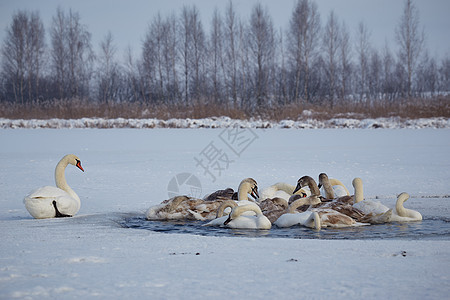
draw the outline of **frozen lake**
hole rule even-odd
[[[413,299],[446,297],[449,293],[450,247],[449,229],[450,129],[389,129],[377,130],[343,129],[305,130],[283,129],[157,129],[147,130],[125,129],[0,129],[0,224],[2,228],[0,252],[0,298],[113,298],[150,297],[158,299],[213,297],[218,299],[248,297],[252,298],[277,297],[296,299],[300,295],[310,298],[368,298],[397,297]],[[405,225],[393,224],[346,230],[324,230],[317,232],[297,227],[294,236],[289,229],[273,229],[268,233],[231,231],[198,233],[199,223],[183,227],[173,223],[173,234],[165,234],[163,224],[143,230],[123,227],[144,227],[150,224],[142,219],[146,208],[168,198],[170,193],[184,193],[197,196],[228,187],[236,189],[241,178],[254,177],[261,188],[281,181],[293,184],[303,175],[317,176],[322,172],[343,181],[350,189],[353,177],[363,178],[365,196],[393,207],[397,193],[408,192],[411,196],[404,207],[420,211],[425,221]],[[80,156],[85,174],[72,167],[67,167],[66,176],[69,184],[81,198],[82,206],[77,216],[69,219],[32,220],[22,202],[24,196],[37,187],[54,184],[53,174],[56,163],[68,152]]]

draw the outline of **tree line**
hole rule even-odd
[[[77,12],[57,9],[47,33],[38,12],[19,11],[13,15],[1,48],[0,101],[22,104],[61,99],[83,99],[94,102],[107,103],[137,102],[155,104],[189,106],[193,104],[212,104],[246,110],[286,105],[316,104],[334,106],[341,103],[354,102],[369,104],[375,101],[394,101],[399,99],[428,98],[450,91],[450,58],[436,59],[430,56],[426,48],[424,30],[420,28],[419,13],[412,0],[405,0],[404,9],[395,32],[395,45],[398,50],[394,53],[387,43],[382,50],[371,46],[369,29],[362,21],[353,36],[344,22],[339,20],[334,12],[330,12],[323,25],[316,4],[313,0],[299,0],[294,4],[287,28],[276,29],[268,10],[258,3],[254,5],[249,20],[241,19],[231,0],[223,12],[216,10],[213,15],[209,32],[205,32],[197,6],[183,6],[179,13],[166,16],[158,14],[152,19],[146,31],[139,57],[135,57],[131,49],[126,50],[125,59],[119,59],[112,33],[106,35],[95,53],[91,40],[91,34]]]

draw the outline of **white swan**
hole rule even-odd
[[[390,219],[391,222],[401,222],[418,221],[422,220],[422,215],[417,211],[410,209],[404,208],[403,203],[409,199],[409,194],[404,192],[399,195],[397,199],[396,204],[395,210],[394,210]]]
[[[392,213],[392,209],[391,209],[378,201],[364,200],[362,179],[357,177],[358,178],[353,179],[352,184],[355,190],[353,207],[364,213],[363,222],[368,222],[372,224],[379,224],[388,222],[391,218]]]
[[[266,199],[277,198],[281,198],[287,201],[289,201],[289,199],[292,195],[296,194],[297,195],[301,195],[302,197],[306,197],[311,195],[311,192],[307,189],[301,189],[297,190],[294,194],[295,186],[282,182],[280,182],[265,188],[261,191],[261,194],[260,201],[262,201]]]
[[[272,225],[268,218],[263,215],[261,210],[256,203],[248,204],[234,207],[231,212],[228,216],[227,220],[222,224],[230,228],[241,229],[270,229]],[[243,215],[243,212],[251,211],[257,214],[254,216]]]
[[[294,226],[299,224],[300,225],[312,228],[319,230],[321,229],[321,223],[319,215],[317,212],[309,211],[302,212],[300,213],[296,211],[297,208],[304,205],[309,204],[309,199],[303,198],[295,201],[289,205],[288,212],[280,216],[274,223],[277,227],[289,227]],[[321,201],[316,197],[319,202]]]
[[[328,178],[327,174],[323,173],[319,174],[319,182],[318,186],[321,192],[322,196],[323,196],[328,199],[332,199],[344,196],[346,196],[350,195],[349,191],[348,190],[342,182],[337,179],[329,178]]]
[[[56,187],[52,186],[44,186],[33,191],[24,198],[24,203],[27,210],[34,218],[38,219],[58,217],[70,217],[76,214],[80,208],[80,199],[76,193],[70,188],[66,181],[64,171],[68,164],[71,164],[77,167],[84,172],[79,158],[72,154],[70,154],[65,156],[60,160],[55,169],[55,177]]]
[[[216,219],[212,220],[209,222],[203,225],[204,226],[224,226],[224,222],[228,219],[228,214],[225,215],[225,210],[229,208],[234,208],[238,206],[236,202],[232,200],[227,200],[222,203],[218,209],[216,213]]]
[[[259,199],[259,196],[257,182],[252,178],[247,178],[243,180],[242,180],[238,188],[238,205],[242,205],[254,203],[254,201],[250,200],[249,201],[248,195],[250,194],[255,200]]]

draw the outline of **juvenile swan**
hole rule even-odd
[[[147,220],[208,220],[215,219],[217,210],[226,199],[221,197],[214,200],[210,199],[206,200],[185,196],[178,196],[164,201],[157,205],[152,206],[147,210],[146,215]],[[241,205],[254,202],[248,201],[248,194],[250,194],[257,199],[258,195],[257,185],[255,179],[247,178],[240,183],[238,192],[240,201],[237,202],[238,205]]]
[[[320,174],[319,175],[319,182],[318,187],[321,191],[322,195],[323,196],[328,199],[333,199],[339,197],[351,195],[350,194],[348,190],[342,182],[336,179],[332,179],[328,178],[327,174],[323,173],[322,173]]]
[[[68,154],[60,160],[55,169],[55,177],[56,187],[52,186],[44,186],[33,191],[24,198],[24,203],[27,210],[34,218],[38,219],[60,217],[70,217],[76,214],[80,208],[80,199],[76,193],[70,188],[66,181],[64,172],[68,164],[74,165],[84,172],[84,169],[82,168],[80,159],[76,156],[72,154]]]
[[[302,197],[310,196],[310,192],[306,190],[302,189],[297,190],[294,194],[295,186],[283,182],[279,182],[263,189],[261,193],[260,201],[264,201],[265,199],[280,198],[289,201],[289,199],[293,194],[299,195]]]

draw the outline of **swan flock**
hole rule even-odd
[[[422,220],[422,215],[417,211],[403,207],[404,203],[409,199],[410,195],[404,192],[398,195],[395,207],[390,208],[379,202],[370,200],[364,198],[362,179],[357,177],[352,180],[353,195],[340,180],[328,177],[324,172],[318,175],[318,184],[311,176],[301,176],[296,185],[280,182],[265,188],[259,193],[257,181],[252,178],[246,178],[241,181],[236,192],[231,188],[215,191],[201,199],[183,195],[170,198],[150,207],[144,215],[148,221],[187,220],[204,221],[203,227],[214,226],[243,229],[269,230],[274,226],[282,228],[297,226],[302,226],[317,230],[328,227],[335,228],[362,226],[392,222],[406,222]],[[71,217],[75,215],[80,210],[81,204],[80,198],[67,183],[65,176],[65,170],[68,165],[72,165],[84,172],[81,161],[76,155],[68,154],[61,159],[56,166],[54,175],[56,186],[45,186],[31,191],[23,200],[25,207],[32,217],[37,219]]]

